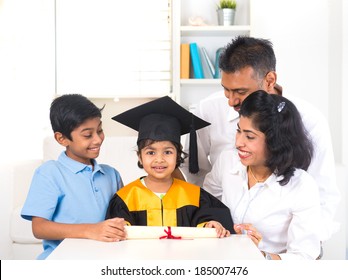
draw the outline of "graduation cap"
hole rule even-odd
[[[200,129],[209,125],[209,123],[199,118],[182,107],[169,97],[166,96],[138,106],[113,117],[112,119],[138,131],[138,136],[137,143],[142,140],[147,139],[151,139],[157,141],[171,141],[180,144],[180,136],[185,134],[190,133],[189,162],[189,171],[192,173],[196,173],[199,171],[197,145],[196,130]]]

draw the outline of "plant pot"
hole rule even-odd
[[[218,18],[218,25],[229,26],[227,25],[232,25],[234,24],[235,10],[236,9],[219,9],[217,10]]]

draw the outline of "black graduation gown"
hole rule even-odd
[[[137,180],[129,184],[118,191],[111,200],[106,214],[106,218],[120,217],[125,219],[129,225],[158,226],[182,226],[193,227],[202,226],[207,222],[214,220],[219,222],[232,233],[234,233],[233,227],[233,223],[229,208],[219,200],[203,189],[197,186],[178,179],[174,179],[173,183],[165,196],[161,199],[155,194],[144,186],[138,178]]]

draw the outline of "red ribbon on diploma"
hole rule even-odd
[[[171,230],[171,228],[172,227],[168,226],[168,230],[164,230],[164,231],[167,235],[162,236],[158,239],[181,239],[181,236],[179,236],[177,237],[172,235]]]

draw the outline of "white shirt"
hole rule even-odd
[[[330,130],[326,119],[321,112],[308,102],[304,100],[290,96],[284,96],[294,103],[301,115],[304,125],[312,139],[314,147],[314,156],[308,171],[316,181],[319,188],[322,220],[321,240],[324,241],[330,238],[332,234],[338,230],[339,224],[333,221],[340,199],[340,194],[336,182],[335,165],[332,146]],[[235,137],[239,115],[233,108],[229,106],[223,91],[219,91],[204,99],[198,104],[195,113],[199,117],[211,123],[211,125],[197,131],[198,159],[200,169],[199,173],[195,174],[189,173],[186,161],[180,169],[184,174],[187,181],[197,185],[202,186],[206,174],[210,172],[220,153],[225,150],[234,148],[235,144]],[[188,142],[185,146],[185,151],[188,152]]]
[[[252,224],[261,234],[263,238],[259,245],[260,250],[271,253],[279,254],[282,259],[316,259],[320,252],[320,235],[319,237],[320,213],[319,192],[316,184],[312,177],[306,172],[300,169],[297,169],[287,185],[281,186],[278,182],[282,177],[277,177],[273,174],[263,183],[258,183],[249,190],[246,167],[242,165],[235,150],[227,150],[222,153],[214,165],[211,172],[206,177],[204,183],[204,189],[221,198],[222,202],[226,204],[230,209],[233,220],[235,224],[246,223]]]
[[[200,170],[197,174],[191,174],[188,170],[188,162],[185,162],[180,169],[184,174],[188,182],[201,186],[202,186],[205,175],[211,171],[213,165],[222,151],[228,148],[233,148],[235,145],[235,137],[239,115],[234,109],[229,106],[227,100],[222,91],[219,91],[200,101],[195,110],[194,114],[212,124],[204,128],[197,130],[198,161]],[[189,138],[188,136],[185,145],[185,151],[188,152],[189,142]]]

